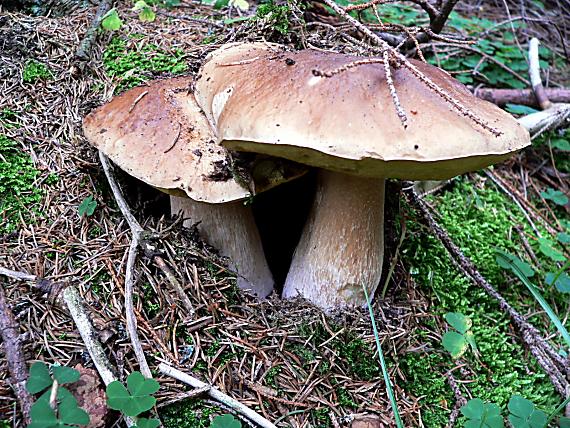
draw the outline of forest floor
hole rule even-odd
[[[303,19],[319,19],[319,9],[300,10],[288,4],[270,5],[248,19],[192,2],[170,9],[158,7],[155,22],[141,22],[127,1],[117,7],[123,23],[119,30],[100,33],[86,63],[74,56],[97,8],[73,9],[62,16],[33,16],[19,12],[2,12],[0,20],[0,267],[32,274],[53,284],[74,285],[79,289],[108,356],[122,379],[138,368],[125,327],[124,298],[125,266],[131,238],[129,227],[119,210],[93,148],[81,132],[82,117],[117,93],[154,78],[196,73],[206,54],[227,41],[267,39],[297,47],[313,47],[361,54],[363,48],[343,38],[343,33],[322,25],[303,24]],[[136,264],[137,284],[134,300],[143,349],[161,387],[157,394],[160,418],[165,427],[209,427],[211,416],[228,410],[202,396],[185,398],[192,389],[157,373],[156,366],[163,361],[202,378],[280,426],[305,427],[349,426],[356,415],[377,415],[377,426],[394,426],[375,347],[368,311],[356,309],[329,317],[302,300],[283,301],[274,296],[261,302],[236,289],[234,277],[213,249],[169,216],[168,197],[116,171],[129,203],[143,227],[152,234],[152,242],[186,290],[195,311],[190,314],[179,301],[152,256],[140,254]],[[548,413],[563,399],[528,349],[498,303],[459,272],[442,245],[418,219],[413,207],[403,201],[391,232],[387,232],[395,269],[388,279],[384,298],[376,297],[373,307],[404,426],[445,427],[453,410],[472,397],[498,404],[504,411],[512,395],[519,394]],[[538,138],[531,147],[489,172],[474,173],[455,179],[425,198],[437,211],[437,219],[486,279],[563,354],[564,344],[550,321],[523,283],[496,262],[496,249],[508,252],[533,265],[535,283],[564,326],[570,327],[570,283],[556,287],[544,279],[567,262],[570,225],[569,185],[570,181],[570,130],[559,130]],[[540,51],[550,86],[570,86],[569,64],[564,39],[568,35],[563,12],[548,18],[557,30],[542,24],[538,16],[548,14],[537,2],[527,2],[526,19],[511,19],[524,13],[489,1],[487,5],[459,6],[449,21],[449,30],[482,40],[473,50],[439,44],[424,47],[431,60],[455,73],[465,84],[507,88],[528,88],[526,50],[529,37],[538,36],[545,46]],[[19,324],[28,365],[38,360],[70,367],[93,367],[73,320],[52,295],[27,282],[0,277],[1,284]],[[449,311],[469,316],[478,351],[470,350],[456,360],[442,346],[442,336],[450,328],[443,317]],[[6,359],[0,358],[0,428],[14,426],[22,421],[8,379]],[[386,21],[406,24],[422,19],[422,11],[406,5],[390,4],[381,7]],[[87,404],[99,384],[83,396]],[[87,214],[79,215],[80,206],[93,208]],[[516,105],[513,112],[529,111]],[[111,427],[112,412],[104,423]]]

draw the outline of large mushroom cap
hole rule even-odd
[[[262,160],[263,174],[256,174],[257,170],[252,171],[252,176],[259,179],[254,183],[239,183],[232,174],[229,152],[217,143],[215,134],[195,99],[191,90],[193,82],[191,76],[150,82],[147,86],[138,87],[125,92],[89,114],[84,120],[83,129],[87,139],[129,174],[153,186],[172,194],[185,195],[197,201],[220,203],[243,199],[251,196],[251,185],[259,192],[303,174],[306,170],[288,162]]]
[[[254,43],[229,45],[212,53],[204,65],[196,85],[196,98],[216,127],[219,141],[227,148],[282,157],[329,170],[373,177],[384,177],[414,180],[445,179],[501,161],[530,143],[529,133],[508,114],[492,104],[474,97],[464,86],[436,67],[413,60],[409,61],[440,87],[486,123],[501,132],[498,136],[478,125],[471,119],[462,115],[403,66],[393,70],[393,80],[403,108],[409,116],[407,130],[403,126],[396,113],[386,80],[383,64],[370,64],[354,67],[328,78],[314,76],[313,70],[331,71],[364,57],[310,50],[288,52],[278,45]]]

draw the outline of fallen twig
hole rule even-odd
[[[0,268],[0,274],[16,279],[35,282],[38,288],[49,293],[55,290],[58,294],[55,298],[59,297],[68,309],[89,354],[99,374],[106,385],[118,379],[113,367],[106,355],[101,344],[97,339],[98,335],[90,321],[82,299],[76,287],[69,285],[59,294],[59,288],[49,281],[30,274],[25,273],[2,268]],[[125,421],[128,427],[136,424],[132,418],[125,416]],[[3,294],[0,286],[0,307]],[[29,410],[28,413],[22,408],[25,417],[29,416]],[[1,325],[3,334],[5,329]],[[3,338],[5,344],[7,340]]]
[[[491,102],[500,106],[511,103],[512,104],[524,105],[532,107],[540,107],[533,91],[529,89],[507,89],[485,88],[479,88],[475,90],[474,95],[480,98]],[[547,98],[553,102],[558,103],[570,103],[570,88],[546,88],[544,90]]]
[[[10,383],[14,391],[22,412],[25,424],[30,424],[30,409],[33,402],[33,398],[28,392],[25,386],[28,377],[28,373],[19,335],[19,327],[6,299],[2,284],[0,284],[0,333],[5,356],[7,361],[8,371],[11,378]]]
[[[76,58],[83,60],[88,60],[92,46],[96,38],[98,28],[104,15],[110,10],[111,6],[111,2],[108,0],[101,0],[98,7],[94,18],[92,22],[78,48],[75,54]]]
[[[134,276],[134,272],[137,253],[143,233],[143,229],[131,212],[127,204],[117,183],[112,175],[111,168],[107,157],[99,150],[99,157],[108,181],[120,210],[130,226],[132,234],[132,240],[129,248],[125,276],[125,301],[126,325],[134,352],[140,367],[141,373],[148,378],[152,378],[152,374],[149,367],[137,333],[137,321],[134,313],[133,300],[133,293],[135,281]]]
[[[214,399],[224,404],[230,408],[243,415],[263,428],[278,428],[274,424],[257,413],[214,387],[210,387],[207,391],[207,394]],[[174,368],[164,363],[160,363],[158,367],[159,371],[168,376],[172,377],[193,387],[202,389],[209,386],[207,384],[199,380],[188,374]]]

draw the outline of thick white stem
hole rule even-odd
[[[171,214],[178,214],[182,212],[183,217],[188,219],[183,224],[190,226],[199,222],[198,229],[201,236],[211,245],[218,249],[221,255],[229,258],[231,262],[230,268],[238,274],[237,283],[241,289],[249,289],[257,296],[263,298],[270,294],[273,289],[274,281],[266,261],[258,230],[254,220],[252,211],[241,202],[234,202],[219,204],[211,204],[195,201],[191,199],[171,196]]]
[[[294,255],[292,263],[284,286],[283,297],[290,298],[299,295],[327,310],[349,305],[363,306],[366,302],[362,288],[364,285],[372,297],[380,281],[384,249],[383,229],[384,207],[384,179],[363,178],[323,170],[319,172],[319,182],[313,207]]]

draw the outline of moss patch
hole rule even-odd
[[[0,234],[13,232],[17,229],[20,220],[27,221],[31,218],[33,213],[37,213],[36,207],[42,197],[43,193],[35,183],[41,173],[34,167],[31,157],[20,150],[17,144],[3,135],[0,136]]]
[[[534,360],[528,358],[520,342],[514,337],[509,319],[486,293],[460,274],[450,262],[445,249],[435,238],[426,234],[411,220],[408,225],[410,233],[403,250],[404,259],[419,286],[427,288],[427,294],[433,296],[432,312],[441,317],[447,312],[462,312],[473,320],[473,330],[481,355],[479,361],[468,355],[470,367],[477,373],[475,379],[468,386],[474,397],[497,403],[504,408],[512,394],[519,394],[545,409],[552,409],[559,400],[549,380]],[[525,225],[524,218],[516,206],[489,183],[480,188],[465,180],[458,180],[451,190],[433,199],[441,216],[439,220],[443,227],[447,229],[454,241],[475,264],[484,276],[515,306],[520,307],[525,304],[536,305],[528,295],[523,285],[516,282],[507,283],[508,275],[495,262],[495,249],[499,248],[515,254],[519,253],[521,247],[513,225]],[[454,397],[442,373],[452,368],[454,364],[438,342],[423,339],[433,350],[427,354],[408,354],[399,363],[407,381],[402,386],[416,396],[423,396],[422,421],[429,427],[439,427],[445,425]],[[425,323],[425,331],[432,330],[431,326]],[[533,320],[539,328],[538,320]]]
[[[207,405],[201,400],[184,400],[184,401],[171,405],[160,411],[160,416],[165,428],[208,428],[210,425],[210,416],[215,415],[220,413],[221,409]]]
[[[25,83],[35,83],[40,80],[48,80],[53,77],[52,73],[46,65],[42,63],[32,59],[32,60],[27,61],[22,72],[22,81]]]
[[[188,66],[184,60],[184,54],[182,50],[176,49],[170,52],[166,52],[153,44],[148,44],[138,43],[133,40],[128,41],[119,37],[114,37],[106,48],[103,57],[103,62],[107,75],[114,78],[118,81],[117,93],[138,85],[162,73],[180,74],[188,70]]]

